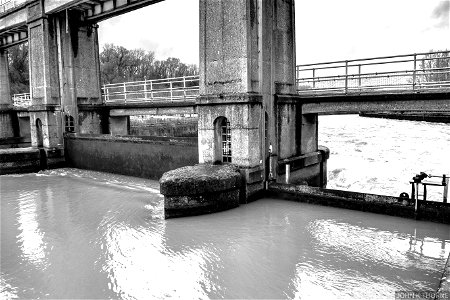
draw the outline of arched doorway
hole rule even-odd
[[[214,145],[215,149],[215,163],[232,163],[231,136],[231,130],[230,123],[227,118],[223,117],[219,117],[214,121],[215,135],[215,141]]]
[[[42,123],[40,119],[38,117],[36,120],[36,131],[37,143],[37,147],[43,147],[43,136]]]

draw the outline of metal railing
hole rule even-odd
[[[24,0],[3,0],[5,1],[0,1],[0,13],[3,13],[10,9],[11,9],[21,4],[27,2]]]
[[[317,96],[331,94],[352,94],[401,93],[430,92],[450,89],[450,51],[436,52],[391,56],[311,64],[298,65],[296,69],[296,78],[297,90],[300,95],[308,95]]]
[[[435,52],[361,59],[313,64],[299,65],[296,69],[297,94],[309,96],[336,95],[342,94],[351,95],[367,94],[410,93],[445,91],[450,91],[450,51]],[[109,84],[102,86],[102,94],[103,102],[107,104],[118,103],[131,103],[174,102],[193,101],[199,94],[199,75]],[[13,96],[14,106],[26,107],[31,105],[30,94],[17,94]]]
[[[188,100],[194,100],[199,94],[199,75],[195,75],[191,76],[150,80],[149,80],[111,84],[104,85],[102,88],[103,103],[130,103],[167,101],[174,102],[182,102]]]
[[[28,108],[30,105],[31,107],[31,97],[30,93],[23,93],[21,94],[14,94],[12,98],[13,104],[13,105],[17,107]]]

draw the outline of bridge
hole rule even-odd
[[[245,0],[200,0],[200,53],[199,76],[112,84],[101,87],[99,67],[98,22],[161,1],[155,0],[1,0],[0,8],[0,140],[22,136],[22,128],[18,128],[22,114],[28,113],[32,146],[56,155],[64,152],[64,133],[76,133],[83,136],[104,135],[109,142],[113,135],[127,134],[128,116],[135,114],[168,114],[177,111],[195,112],[198,116],[198,162],[203,163],[232,163],[239,168],[245,182],[245,200],[262,190],[268,181],[284,182],[288,177],[291,182],[306,182],[312,186],[325,186],[328,152],[318,145],[318,114],[358,112],[365,110],[419,110],[450,111],[449,80],[434,80],[434,75],[448,75],[448,66],[422,67],[422,62],[434,60],[426,53],[295,66],[296,51],[295,32],[294,0],[249,1]],[[16,95],[14,103],[23,105],[30,100],[29,108],[14,108],[9,85],[7,51],[8,47],[28,41],[30,60],[30,95]]]
[[[317,112],[331,114],[335,113],[386,110],[386,106],[390,106],[390,110],[430,110],[442,111],[450,97],[450,51],[431,52],[340,61],[300,65],[296,69],[296,80],[298,101],[303,103],[310,102],[309,107],[320,101],[323,110]],[[108,84],[102,86],[102,99],[105,106],[117,109],[113,114],[120,114],[119,109],[128,106],[128,115],[148,114],[195,113],[196,99],[199,95],[199,75],[190,76]],[[13,104],[18,107],[31,107],[31,98],[30,93],[13,95]],[[351,107],[344,107],[343,102],[352,103]],[[306,108],[305,113],[316,112]],[[414,100],[419,100],[420,104],[413,104]],[[395,101],[401,101],[399,105],[394,105]],[[382,100],[386,105],[379,105]],[[325,108],[324,103],[331,103]],[[339,105],[333,105],[337,100]]]

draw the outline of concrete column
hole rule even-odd
[[[292,163],[293,180],[302,180],[320,174],[318,170],[304,172],[306,176],[301,176],[304,165],[300,158],[304,151],[317,152],[317,139],[313,140],[317,133],[317,117],[302,117],[301,106],[289,97],[296,93],[295,70],[295,13],[294,0],[200,0],[200,96],[198,100],[199,129],[199,162],[215,162],[218,155],[217,129],[214,124],[218,117],[225,117],[230,122],[232,145],[232,163],[240,167],[247,182],[247,196],[262,187],[261,182],[267,178],[268,145],[272,144],[272,170],[277,181],[284,180],[284,168],[286,163]],[[267,128],[265,128],[265,116],[267,116]]]
[[[12,119],[12,101],[11,96],[9,75],[8,66],[8,59],[7,50],[0,50],[0,139],[3,138],[14,137],[14,131]]]
[[[5,107],[5,106],[10,108],[12,105],[12,103],[10,87],[9,70],[8,65],[8,58],[7,51],[5,50],[0,49],[0,106]]]
[[[85,133],[101,133],[100,110],[94,107],[101,104],[99,61],[97,25],[87,25],[82,22],[80,11],[69,11],[51,15],[44,14],[41,1],[29,5],[28,12],[30,67],[30,80],[32,99],[31,116],[30,121],[32,140],[32,145],[39,145],[39,131],[35,123],[39,119],[42,125],[43,146],[51,148],[56,147],[62,147],[63,142],[64,122],[67,116],[73,117],[76,132]],[[87,111],[79,112],[79,105],[88,107]]]
[[[99,60],[99,53],[97,24],[89,25],[82,24],[80,11],[68,11],[70,12],[58,14],[58,19],[56,23],[57,29],[58,58],[59,62],[59,76],[61,80],[60,89],[62,110],[64,115],[69,115],[73,117],[75,121],[75,131],[82,133],[90,133],[97,134],[101,133],[100,121],[94,120],[100,120],[99,111],[91,107],[87,110],[79,112],[78,105],[91,106],[101,105],[101,98]]]
[[[232,163],[239,166],[247,182],[246,197],[263,188],[264,171],[262,149],[264,119],[263,98],[261,92],[261,80],[259,71],[260,63],[258,48],[259,36],[258,14],[259,10],[257,1],[249,0],[200,0],[200,97],[198,101],[199,162],[212,163],[221,159],[220,128],[217,128],[217,122],[222,116],[229,121],[231,130],[231,143]]]
[[[59,83],[57,35],[55,18],[50,16],[45,15],[43,8],[43,2],[36,2],[28,5],[28,33],[29,55],[30,89],[32,100],[32,105],[29,110],[30,112],[30,126],[32,147],[43,147],[49,149],[61,149],[63,148],[60,87]]]
[[[129,133],[130,121],[130,117],[128,116],[115,116],[113,117],[109,117],[109,130],[111,135],[128,135]]]

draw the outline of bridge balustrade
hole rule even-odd
[[[197,75],[190,76],[150,80],[110,84],[107,84],[102,87],[102,94],[104,103],[130,103],[168,101],[171,102],[181,102],[191,100],[195,100],[199,93],[199,76]]]
[[[26,3],[26,0],[0,0],[0,14],[5,12],[13,8],[23,4]]]
[[[30,93],[23,93],[21,94],[14,94],[13,97],[13,104],[14,106],[24,108],[29,108],[27,107],[31,106],[31,97]]]
[[[323,63],[299,65],[296,70],[297,86],[298,94],[306,96],[319,96],[333,94],[365,94],[437,92],[450,88],[450,51],[435,52],[381,57],[329,62]]]

